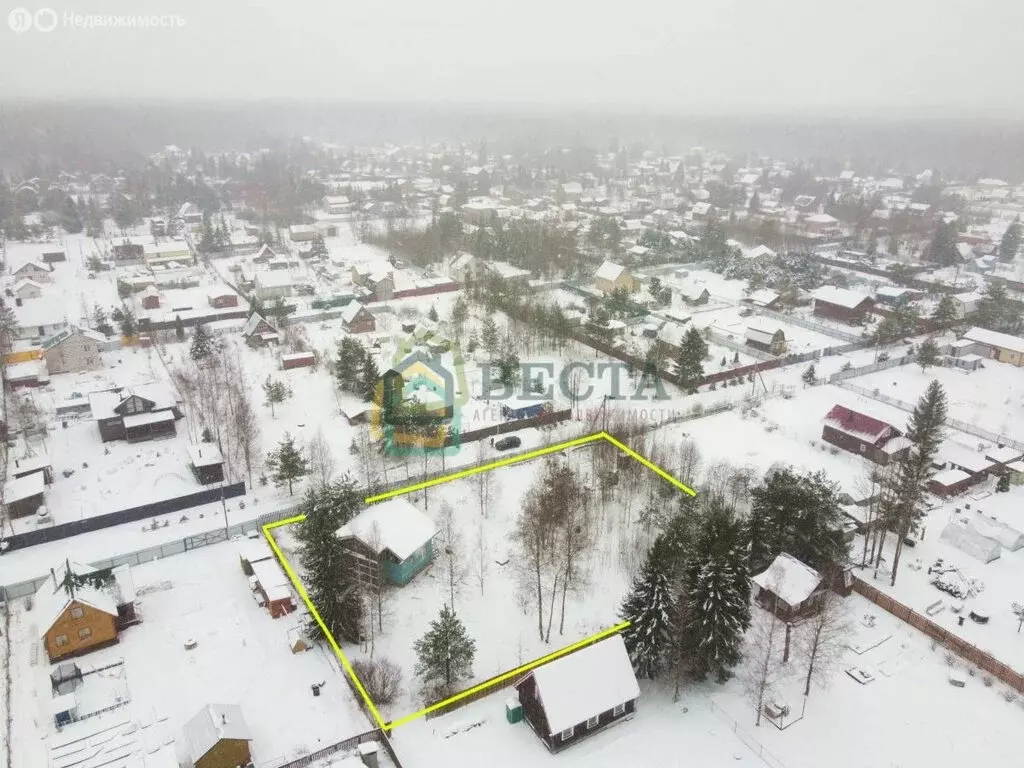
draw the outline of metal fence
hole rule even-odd
[[[756,314],[767,316],[782,322],[804,328],[818,333],[836,338],[857,346],[852,348],[862,348],[871,344],[870,340],[863,337],[809,320],[801,316],[783,313],[760,307],[753,307]]]
[[[839,371],[833,374],[829,378],[829,383],[838,383],[848,379],[869,374],[875,372],[905,365],[914,361],[913,357],[908,355],[878,361],[867,365]]]
[[[748,732],[739,725],[737,721],[716,705],[713,701],[709,700],[711,708],[720,718],[727,723],[732,731],[754,755],[761,759],[764,764],[774,768],[786,768],[785,764],[764,747]]]
[[[383,747],[396,768],[402,768],[402,764],[397,755],[386,733],[378,728],[332,744],[311,753],[287,762],[280,762],[272,761],[266,764],[262,764],[259,768],[306,768],[316,762],[339,752],[351,750],[363,743],[374,742]]]
[[[1024,442],[1015,440],[1003,434],[996,433],[956,419],[946,418],[945,425],[955,430],[969,434],[997,444],[1011,447],[1017,450],[1024,450]],[[895,407],[907,412],[913,412],[915,405],[883,394],[877,389],[870,390],[853,384],[847,381],[841,381],[839,386],[852,392]]]

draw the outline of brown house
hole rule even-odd
[[[4,486],[4,504],[8,517],[17,518],[35,514],[44,503],[44,496],[46,481],[46,473],[40,469],[21,476],[9,479]]]
[[[367,309],[357,302],[353,301],[344,307],[342,311],[341,318],[343,327],[347,332],[351,334],[372,332],[376,330],[375,318]]]
[[[835,405],[826,416],[821,439],[844,450],[863,456],[879,465],[887,465],[890,461],[903,455],[909,448],[909,443],[900,430],[888,423],[860,413],[841,405]]]
[[[781,328],[771,329],[751,326],[745,330],[745,344],[753,348],[775,355],[783,355],[786,351],[787,344],[784,332]]]
[[[791,621],[812,615],[820,609],[826,587],[819,573],[790,555],[783,553],[777,556],[769,568],[751,578],[755,598],[762,607],[774,613],[783,621]]]
[[[183,732],[186,749],[195,768],[236,768],[249,766],[251,762],[250,743],[252,739],[251,733],[238,706],[209,704],[184,725]]]
[[[139,621],[134,605],[135,595],[129,566],[122,566],[113,570],[99,571],[89,566],[67,561],[59,569],[51,570],[51,578],[42,584],[36,594],[34,610],[39,614],[43,643],[50,661],[76,656],[117,642],[119,631]]]
[[[238,303],[238,297],[236,293],[226,288],[218,288],[210,291],[207,296],[208,302],[211,307],[218,309],[237,307]]]
[[[621,636],[617,634],[606,639],[536,668],[515,685],[525,720],[551,752],[556,752],[632,716],[635,712],[639,689],[631,662]]]
[[[89,397],[92,414],[98,425],[102,442],[122,439],[132,442],[174,436],[176,432],[176,421],[183,416],[174,393],[153,385],[136,388],[92,393]]]
[[[160,296],[156,287],[151,285],[152,286],[147,287],[143,293],[141,301],[142,308],[145,310],[150,310],[159,309],[160,305]]]
[[[852,325],[863,325],[874,306],[874,298],[853,291],[832,286],[822,286],[812,293],[814,301],[813,314],[823,317]]]
[[[927,481],[928,491],[942,498],[947,498],[962,493],[985,477],[985,475],[972,475],[965,471],[960,469],[951,468],[940,472],[936,474]]]
[[[242,331],[243,337],[248,345],[255,348],[265,347],[271,344],[276,344],[280,339],[280,332],[269,322],[257,313],[252,313]]]

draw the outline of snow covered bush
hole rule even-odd
[[[401,669],[396,663],[385,657],[378,657],[373,659],[358,659],[353,661],[351,665],[356,675],[362,684],[370,698],[377,706],[388,705],[394,702],[400,692],[402,675]]]
[[[947,652],[944,657],[946,664],[951,667],[955,664],[957,656],[951,652]]]
[[[982,679],[983,684],[987,689],[993,686],[994,681],[992,677],[988,675],[984,675]]]
[[[1008,689],[1003,692],[1003,697],[1006,702],[1011,703],[1016,700],[1017,696],[1015,692],[1010,689]]]

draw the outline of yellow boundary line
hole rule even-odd
[[[262,528],[262,532],[300,597],[328,641],[336,656],[362,698],[380,729],[386,732],[523,673],[619,632],[630,625],[625,621],[458,693],[448,698],[391,722],[384,720],[333,635],[326,626],[298,576],[279,547],[271,532],[274,529],[303,521],[306,515],[298,516],[266,524]],[[513,465],[563,450],[605,440],[690,496],[696,496],[695,491],[658,466],[605,432],[600,432],[509,458],[458,471],[446,476],[415,484],[393,491],[368,497],[364,501],[369,504],[424,489],[498,468]]]

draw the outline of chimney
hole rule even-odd
[[[23,306],[23,302],[21,297],[16,297],[15,302],[16,302],[16,306]]]
[[[226,713],[221,712],[221,716],[222,724],[226,725],[227,723]]]

